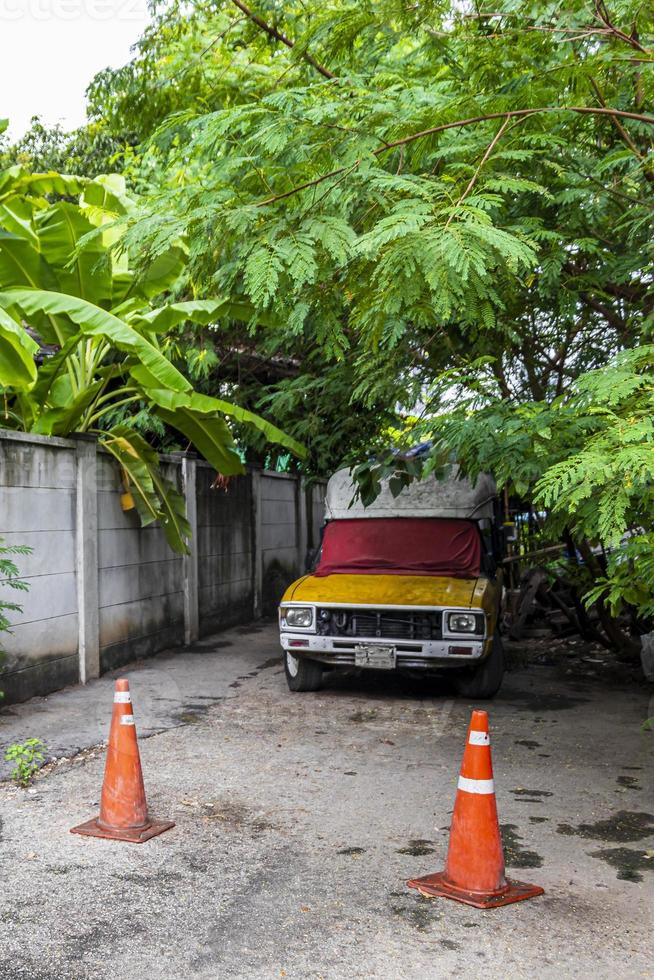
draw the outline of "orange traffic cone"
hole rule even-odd
[[[541,887],[506,879],[503,853],[494,788],[487,711],[475,710],[472,714],[461,769],[452,821],[445,871],[408,881],[408,886],[417,889],[425,896],[450,898],[466,904],[485,909],[502,906],[543,894]]]
[[[112,717],[99,817],[71,829],[72,833],[139,843],[144,842],[174,826],[174,822],[150,820],[148,814],[141,765],[128,680],[116,679]]]

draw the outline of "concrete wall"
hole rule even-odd
[[[15,559],[30,591],[20,594],[0,585],[0,598],[21,602],[24,612],[11,614],[13,633],[0,635],[5,660],[0,665],[0,687],[7,703],[46,694],[68,684],[87,680],[130,661],[272,611],[288,583],[304,571],[306,550],[317,537],[323,509],[321,488],[306,489],[295,476],[253,471],[231,480],[226,491],[212,487],[216,475],[208,464],[189,457],[163,459],[165,473],[187,497],[187,515],[194,531],[190,557],[174,554],[157,524],[142,528],[136,510],[122,511],[120,473],[112,458],[87,439],[55,439],[0,430],[0,535],[7,544],[29,544],[34,553]]]
[[[32,555],[15,557],[23,579],[29,586],[28,594],[2,587],[0,595],[5,601],[16,601],[23,605],[23,614],[7,613],[13,625],[11,634],[0,634],[0,646],[5,652],[5,661],[0,670],[9,672],[1,676],[0,687],[5,693],[5,701],[23,700],[36,694],[42,694],[78,680],[78,625],[76,571],[76,454],[74,442],[33,436],[30,440],[0,438],[0,533],[5,545],[27,545],[33,549]]]
[[[123,512],[120,502],[121,485],[119,471],[110,456],[99,453],[97,463],[97,515],[99,610],[99,643],[101,672],[113,669],[134,659],[182,642],[184,631],[182,557],[171,550],[160,527],[155,524],[142,528],[136,509]],[[168,463],[163,466],[164,475],[181,489],[180,465]]]
[[[231,479],[226,490],[212,488],[216,472],[207,464],[201,461],[197,465],[196,487],[197,499],[197,523],[199,632],[207,633],[245,621],[252,617],[254,609],[253,512],[252,487],[253,483],[252,474]]]
[[[264,615],[271,615],[276,608],[287,585],[303,572],[304,551],[301,546],[299,524],[300,518],[297,481],[287,474],[263,473],[261,479],[261,551],[262,573],[262,605]]]

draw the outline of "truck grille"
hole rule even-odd
[[[400,640],[438,640],[442,638],[442,613],[436,612],[414,611],[410,609],[400,610],[343,609],[319,608],[317,612],[317,631],[320,635],[395,639]]]

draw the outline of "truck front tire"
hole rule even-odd
[[[317,691],[321,686],[323,671],[321,665],[315,661],[296,656],[285,650],[284,659],[285,673],[289,690],[293,692],[302,692]]]
[[[496,627],[493,637],[491,653],[483,662],[473,669],[464,671],[457,675],[455,682],[457,693],[464,697],[474,699],[490,699],[495,695],[501,686],[504,670],[504,654],[502,642]]]

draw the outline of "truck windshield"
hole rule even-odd
[[[326,526],[319,565],[314,574],[324,576],[337,573],[362,574],[434,575],[473,578],[480,574],[481,552],[481,536],[477,524],[472,520],[441,518],[367,518],[332,521]]]

